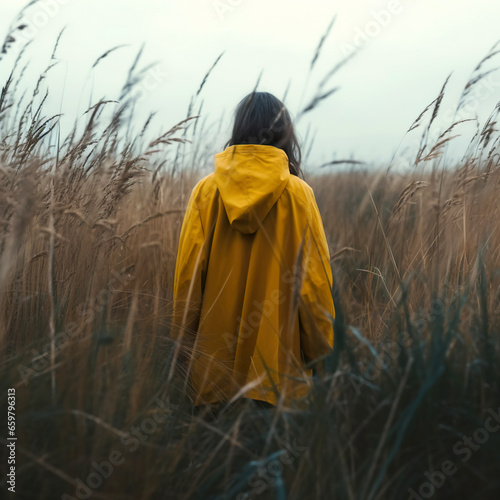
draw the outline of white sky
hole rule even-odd
[[[352,157],[368,161],[383,161],[391,156],[413,120],[437,95],[446,77],[453,72],[444,110],[453,108],[473,68],[499,39],[500,2],[489,0],[375,0],[337,1],[303,0],[42,0],[47,15],[39,4],[26,11],[25,20],[34,27],[28,35],[35,39],[28,54],[32,61],[28,76],[34,80],[49,61],[53,44],[60,30],[67,25],[57,56],[63,61],[49,79],[52,106],[57,113],[61,104],[68,124],[87,107],[92,86],[94,100],[101,97],[116,98],[127,71],[141,45],[146,43],[141,65],[157,62],[154,75],[140,105],[139,117],[145,118],[150,111],[157,111],[155,131],[166,130],[185,116],[191,95],[197,90],[204,75],[221,52],[226,52],[203,89],[203,117],[214,122],[225,112],[224,126],[215,148],[220,150],[227,139],[234,107],[245,94],[252,90],[259,75],[263,71],[259,89],[271,92],[281,98],[290,80],[292,85],[286,103],[293,115],[310,100],[323,76],[342,59],[344,48],[367,34],[363,50],[340,71],[325,89],[340,85],[340,90],[297,123],[302,138],[309,124],[317,133],[310,166],[338,158]],[[477,112],[484,119],[500,99],[500,72],[493,76],[471,113]],[[10,23],[26,1],[0,0],[0,37],[4,39]],[[320,38],[335,13],[338,17],[312,74],[308,77],[311,60]],[[21,45],[16,43],[0,63],[0,85],[4,82]],[[121,44],[129,45],[109,55],[91,74],[90,66],[104,51]],[[474,129],[465,126],[460,130],[469,138]]]

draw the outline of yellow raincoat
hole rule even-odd
[[[302,179],[290,174],[287,155],[283,150],[271,146],[257,145],[236,145],[215,156],[215,171],[201,180],[192,191],[181,230],[174,282],[174,303],[172,335],[183,352],[188,352],[185,370],[195,405],[231,400],[238,395],[275,404],[280,400],[284,405],[305,394],[311,382],[312,371],[304,369],[304,364],[329,353],[333,347],[333,328],[334,306],[331,294],[332,277],[327,243],[320,215],[312,189]]]

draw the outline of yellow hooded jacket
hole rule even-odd
[[[305,394],[311,382],[312,370],[305,370],[304,364],[329,353],[333,347],[333,319],[335,314],[331,291],[332,277],[328,247],[320,215],[313,192],[307,183],[290,173],[286,152],[275,147],[260,145],[236,145],[215,156],[215,171],[201,180],[192,191],[180,234],[174,284],[174,303],[172,335],[182,347],[181,352],[187,352],[186,375],[195,405],[229,400],[241,396],[277,404],[278,400],[285,404]]]

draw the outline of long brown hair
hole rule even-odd
[[[290,115],[283,103],[273,95],[267,92],[253,92],[242,99],[237,108],[231,139],[227,142],[226,147],[241,144],[252,144],[269,145],[283,150],[288,155],[290,173],[303,178],[303,173],[301,169],[301,151]]]

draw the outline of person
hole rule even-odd
[[[174,362],[180,363],[186,387],[197,408],[230,402],[247,397],[262,406],[287,405],[306,395],[311,385],[312,363],[325,357],[332,352],[334,340],[333,322],[335,310],[331,292],[332,276],[328,246],[319,210],[311,187],[302,178],[300,149],[289,112],[280,100],[267,92],[251,92],[237,107],[232,135],[223,152],[216,154],[214,171],[197,183],[190,195],[181,230],[174,279],[172,337],[176,341]]]

